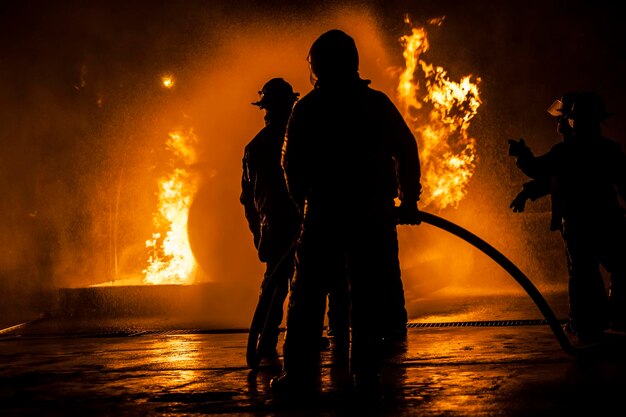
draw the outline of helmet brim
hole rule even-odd
[[[555,117],[559,117],[564,115],[563,108],[563,102],[559,99],[553,102],[551,106],[547,109],[547,111],[550,115]]]

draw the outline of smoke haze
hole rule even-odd
[[[242,150],[263,125],[263,113],[249,104],[266,81],[280,75],[303,95],[311,89],[306,54],[315,37],[331,28],[340,28],[355,37],[361,58],[360,74],[395,100],[395,68],[404,65],[399,38],[408,31],[403,18],[407,13],[415,24],[424,24],[429,18],[446,16],[441,28],[427,27],[430,43],[428,61],[444,67],[455,80],[470,73],[480,77],[483,103],[470,130],[477,143],[478,165],[466,199],[456,208],[435,213],[462,225],[504,252],[544,291],[565,286],[566,278],[561,236],[549,232],[549,201],[530,202],[524,214],[511,213],[508,205],[525,180],[507,153],[507,139],[523,137],[536,153],[543,153],[559,140],[546,109],[559,96],[569,90],[595,90],[606,98],[608,109],[616,114],[607,124],[604,134],[624,143],[626,105],[623,100],[624,30],[615,7],[603,2],[566,1],[526,2],[523,7],[505,2],[404,1],[334,2],[278,2],[229,1],[46,2],[13,0],[0,4],[1,83],[0,202],[0,313],[6,320],[19,313],[45,311],[46,294],[58,288],[85,287],[141,275],[148,257],[144,242],[151,236],[157,179],[171,167],[165,144],[169,131],[192,129],[198,139],[198,164],[191,168],[201,180],[189,214],[189,237],[200,268],[195,282],[234,283],[243,293],[231,309],[246,324],[264,271],[256,256],[239,200]],[[400,228],[401,261],[409,305],[435,293],[520,291],[512,280],[485,256],[452,236],[427,226]],[[171,73],[177,81],[173,89],[163,89],[159,78]]]

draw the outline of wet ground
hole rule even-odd
[[[462,307],[454,314],[428,315],[432,327],[416,324],[409,328],[407,344],[390,355],[385,366],[382,402],[369,403],[344,395],[340,388],[343,375],[328,351],[324,353],[322,375],[323,395],[314,403],[288,403],[273,396],[269,389],[269,379],[280,371],[275,367],[263,367],[255,373],[246,367],[245,354],[247,334],[244,330],[203,328],[192,322],[165,317],[89,318],[47,318],[0,332],[0,416],[17,416],[302,416],[386,415],[393,416],[531,416],[611,415],[621,411],[626,385],[626,349],[621,338],[616,337],[593,355],[573,356],[564,352],[548,326],[538,320],[520,321],[521,325],[503,321],[505,310],[482,307],[475,308],[471,318],[482,319],[475,310],[500,320],[487,323],[451,321],[449,317],[464,317]],[[530,308],[524,318],[542,317]]]

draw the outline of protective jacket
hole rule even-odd
[[[626,156],[618,143],[602,136],[591,138],[568,138],[557,144],[546,154],[536,157],[530,152],[520,155],[516,162],[523,172],[534,180],[524,184],[524,189],[532,201],[550,193],[552,200],[552,209],[551,230],[562,230],[562,220],[583,221],[587,223],[616,220],[624,216],[617,195],[626,198]]]
[[[407,203],[417,202],[421,191],[420,180],[420,166],[414,137],[397,109],[385,94],[369,88],[368,81],[358,80],[351,85],[338,89],[316,88],[299,101],[295,107],[289,127],[283,164],[290,193],[299,207],[303,209],[305,198],[317,204],[343,205],[337,203],[358,204],[362,201],[376,199],[390,202],[396,197]]]
[[[250,229],[253,234],[260,261],[266,262],[282,256],[291,244],[300,225],[300,216],[296,207],[288,194],[281,165],[281,151],[285,134],[286,126],[289,114],[282,114],[274,115],[269,112],[266,121],[266,125],[247,145],[244,150],[240,200],[244,207],[245,215]]]
[[[288,126],[282,162],[290,194],[304,214],[302,232],[296,254],[296,274],[291,288],[284,355],[285,372],[295,374],[310,374],[319,362],[319,350],[315,345],[322,330],[326,294],[333,284],[348,277],[350,290],[351,350],[351,368],[355,375],[375,374],[381,357],[379,341],[398,330],[406,332],[407,315],[399,262],[394,198],[399,197],[403,203],[416,205],[420,194],[420,166],[415,138],[398,110],[384,93],[369,88],[368,81],[356,78],[331,84],[319,84],[294,106]]]

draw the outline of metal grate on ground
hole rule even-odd
[[[216,334],[248,333],[250,329],[203,329],[199,328],[185,329],[105,329],[78,331],[60,332],[53,334],[43,334],[36,332],[29,332],[29,325],[33,325],[35,321],[14,326],[4,329],[0,329],[0,338],[9,338],[17,336],[62,337],[130,337],[160,335]],[[478,321],[436,322],[409,322],[406,327],[410,329],[429,328],[466,327],[503,327],[526,326],[534,326],[549,325],[548,321],[544,319],[529,319],[524,320],[500,320]],[[560,320],[563,325],[568,320]],[[279,330],[284,331],[284,327]]]
[[[408,323],[407,328],[427,328],[450,327],[502,327],[525,326],[530,326],[549,325],[549,322],[545,319],[526,319],[522,320],[501,320],[479,321],[444,322],[438,322],[422,323],[418,322]],[[566,323],[566,320],[561,320],[562,324]]]

